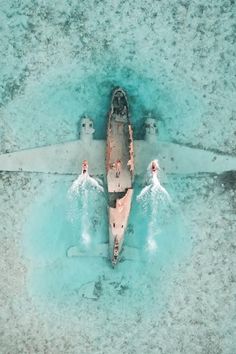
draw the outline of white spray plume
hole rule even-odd
[[[89,176],[88,172],[84,173],[82,172],[78,177],[72,184],[68,191],[68,198],[70,201],[70,208],[68,214],[69,220],[73,223],[74,221],[79,219],[81,222],[81,226],[82,230],[81,235],[81,241],[85,246],[89,246],[91,242],[91,237],[89,232],[90,226],[90,202],[91,198],[94,194],[93,193],[103,192],[104,190],[102,186],[102,181],[96,179],[90,176]]]
[[[141,203],[145,211],[149,211],[149,219],[147,239],[147,250],[150,252],[156,252],[157,248],[157,244],[155,239],[159,232],[157,226],[158,216],[158,212],[161,206],[171,203],[171,199],[165,188],[161,185],[158,174],[160,170],[158,160],[153,160],[149,165],[147,170],[148,184],[142,189],[140,193],[137,197],[137,201]],[[153,163],[156,169],[152,170]]]

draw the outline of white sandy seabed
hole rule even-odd
[[[103,125],[110,89],[115,83],[124,84],[130,93],[133,107],[138,106],[136,113],[140,117],[148,110],[152,110],[160,116],[160,135],[164,138],[235,154],[235,111],[233,105],[235,101],[235,1],[190,2],[186,1],[131,2],[106,1],[98,3],[91,1],[77,3],[73,1],[59,2],[49,5],[32,2],[15,4],[11,1],[1,3],[1,104],[1,152],[70,140],[76,137],[76,124],[80,116],[86,112],[93,115],[102,135]],[[65,301],[59,304],[51,302],[42,309],[28,291],[28,276],[30,269],[22,251],[23,230],[29,216],[29,206],[38,200],[43,187],[56,185],[61,177],[16,173],[2,173],[0,181],[1,214],[0,283],[0,353],[34,353],[152,353],[235,354],[235,298],[236,294],[235,233],[235,174],[176,177],[171,178],[171,188],[175,190],[192,244],[191,253],[174,265],[168,280],[168,287],[161,312],[147,312],[138,307],[127,314],[122,293],[116,294],[120,307],[120,312],[112,308],[112,296],[106,294],[105,281],[102,295],[92,300],[78,298],[78,306]],[[135,117],[134,122],[141,126],[140,121]]]

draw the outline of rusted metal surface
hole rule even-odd
[[[133,178],[134,176],[134,151],[133,134],[133,130],[130,124],[129,126],[129,134],[130,142],[129,147],[130,161],[129,159],[128,164],[130,171],[132,175]]]
[[[113,93],[110,112],[108,116],[107,141],[106,162],[107,182],[109,197],[109,239],[111,258],[113,265],[115,265],[119,259],[119,255],[122,249],[125,232],[127,226],[131,205],[133,191],[132,187],[134,171],[134,158],[133,133],[129,118],[129,111],[127,98],[125,93],[122,89],[118,88]]]

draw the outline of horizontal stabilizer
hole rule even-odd
[[[108,258],[108,243],[102,243],[104,244],[99,244],[95,246],[93,246],[89,249],[85,250],[80,247],[82,246],[77,245],[70,247],[67,251],[67,256],[70,257],[99,257]],[[140,254],[140,250],[139,249],[134,247],[124,246],[120,256],[121,260],[126,261],[137,261],[141,260]]]
[[[77,245],[70,247],[67,251],[67,256],[70,257],[108,257],[108,244],[106,243],[102,243],[104,244],[99,244],[95,246],[93,246],[89,249],[84,250],[81,246]]]
[[[133,247],[128,246],[124,246],[123,251],[122,249],[121,257],[120,255],[121,260],[128,261],[141,261],[140,249]]]

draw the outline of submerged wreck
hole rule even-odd
[[[80,123],[80,138],[75,141],[0,154],[0,171],[7,171],[60,174],[64,175],[71,174],[77,177],[82,166],[81,176],[91,180],[91,176],[104,176],[107,183],[109,227],[109,243],[98,244],[93,248],[85,250],[78,244],[71,247],[67,250],[68,257],[107,257],[108,255],[114,267],[122,256],[126,260],[140,259],[135,248],[123,246],[132,201],[134,176],[143,175],[147,172],[146,168],[149,162],[153,161],[149,165],[151,175],[156,176],[159,168],[157,158],[162,168],[162,177],[169,174],[189,175],[203,173],[210,173],[219,174],[236,170],[236,157],[218,152],[187,146],[167,141],[162,141],[157,136],[156,120],[149,114],[145,119],[144,140],[133,140],[133,132],[130,120],[130,114],[127,96],[123,88],[117,88],[112,92],[111,105],[108,115],[107,136],[106,141],[94,139],[93,135],[95,131],[92,119],[83,116]]]
[[[133,131],[130,122],[129,106],[125,92],[120,88],[114,90],[112,97],[111,106],[108,118],[107,136],[106,157],[106,171],[109,206],[108,210],[109,218],[109,252],[113,266],[118,262],[119,254],[121,252],[130,211],[133,192],[134,162]]]

